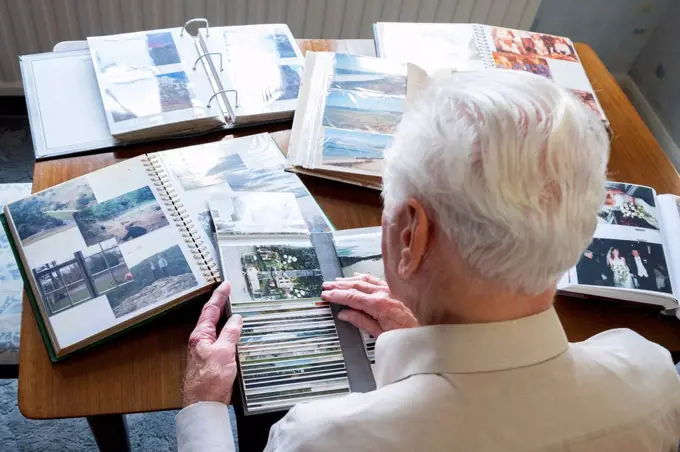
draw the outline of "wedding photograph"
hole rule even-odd
[[[113,238],[119,243],[124,243],[168,225],[168,221],[149,186],[141,188],[101,203],[89,208],[82,209],[74,213],[73,217],[85,242],[89,246]]]
[[[548,78],[552,80],[552,74],[546,59],[528,55],[516,55],[500,52],[492,52],[496,67],[500,68],[528,72]]]
[[[397,124],[401,119],[403,108],[404,98],[379,95],[374,95],[345,90],[329,89],[326,99],[326,105],[323,114],[322,126],[386,134],[393,134]]]
[[[73,215],[76,212],[96,205],[97,201],[90,186],[85,178],[78,178],[41,192],[27,198],[9,204],[9,209],[19,237],[24,246],[35,243],[43,239],[60,233],[75,226]]]
[[[126,278],[126,283],[106,293],[107,298],[115,317],[120,317],[161,301],[169,299],[198,285],[189,265],[186,260],[179,245],[175,245],[147,257],[144,253],[130,258],[130,268]]]
[[[595,238],[583,254],[576,267],[578,284],[614,287],[645,290],[668,293],[672,293],[672,289],[667,265],[662,245],[649,242]]]
[[[316,298],[320,296],[323,279],[314,248],[310,245],[304,246],[291,245],[241,246],[221,246],[220,251],[224,276],[232,285],[231,299],[232,303],[258,301]]]
[[[293,193],[240,193],[234,196],[209,199],[209,204],[218,239],[238,235],[298,235],[303,236],[309,234],[308,230]]]
[[[654,192],[651,188],[642,186],[611,182],[606,182],[606,195],[605,200],[598,213],[598,222],[602,223],[641,228],[659,230]]]

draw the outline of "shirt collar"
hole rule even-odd
[[[509,321],[478,324],[439,325],[415,328],[394,330],[381,334],[376,342],[375,357],[376,381],[378,388],[418,374],[462,373],[490,372],[528,366],[554,358],[568,349],[568,339],[553,307],[547,310],[531,316]]]

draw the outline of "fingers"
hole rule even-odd
[[[387,286],[374,284],[361,279],[345,279],[326,282],[323,283],[323,289],[329,290],[332,289],[343,289],[341,290],[355,289],[361,292],[368,294],[379,292],[383,292],[387,290]]]
[[[375,305],[375,301],[372,294],[368,294],[355,289],[333,289],[322,291],[321,295],[322,299],[332,303],[343,305],[359,311],[363,311],[369,315],[374,317]]]
[[[222,329],[216,342],[228,347],[232,350],[236,350],[234,349],[240,338],[243,324],[243,319],[238,313],[231,316]]]
[[[354,273],[354,275],[349,277],[341,278],[337,278],[336,281],[358,280],[362,280],[372,284],[383,286],[387,287],[387,282],[381,279],[370,274],[358,273]]]
[[[344,309],[338,313],[338,319],[348,322],[358,328],[366,331],[370,334],[377,338],[383,331],[376,320],[362,312],[350,309]]]
[[[203,307],[195,328],[191,334],[189,340],[190,345],[198,346],[203,343],[211,344],[215,342],[216,338],[216,326],[221,316],[225,304],[230,292],[230,284],[224,281],[213,293],[210,299]]]

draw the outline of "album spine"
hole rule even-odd
[[[487,37],[486,33],[485,26],[480,24],[476,24],[473,26],[474,34],[475,44],[481,56],[484,66],[488,68],[494,68],[495,66],[492,53]]]
[[[195,224],[182,202],[165,171],[157,156],[148,153],[142,160],[150,179],[158,191],[160,199],[165,205],[172,220],[175,224],[186,244],[196,261],[207,282],[212,283],[221,279],[218,265],[214,260],[197,231]]]

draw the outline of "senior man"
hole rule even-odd
[[[382,246],[386,283],[364,275],[326,283],[323,298],[349,307],[337,316],[379,336],[376,347],[376,391],[299,404],[271,428],[266,450],[277,451],[669,451],[676,450],[680,436],[680,381],[667,350],[626,329],[607,331],[580,343],[569,343],[552,305],[558,278],[578,261],[593,235],[598,208],[603,201],[609,142],[603,124],[572,95],[542,77],[521,73],[492,71],[434,76],[405,114],[385,158]],[[215,328],[230,288],[224,283],[207,304],[191,337],[184,393],[186,407],[176,418],[179,450],[232,450],[234,446],[227,412],[236,373],[235,348],[243,321],[234,315],[218,335]],[[253,438],[239,438],[245,446]]]

